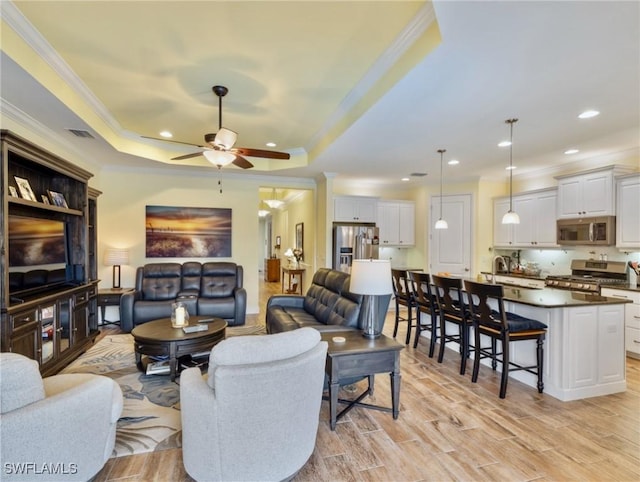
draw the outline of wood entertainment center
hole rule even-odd
[[[56,373],[90,346],[98,333],[97,298],[97,201],[100,191],[90,188],[87,183],[92,174],[6,130],[0,130],[2,202],[0,209],[0,221],[2,225],[2,245],[0,249],[0,265],[2,269],[0,280],[1,305],[0,350],[23,354],[39,362],[41,372],[44,376]],[[64,231],[64,264],[33,266],[24,262],[11,264],[10,223],[11,219],[34,224],[52,222],[62,226]],[[41,283],[18,285],[28,276],[48,281]],[[20,233],[14,233],[15,239],[19,239]],[[21,257],[27,257],[22,253],[13,253]]]

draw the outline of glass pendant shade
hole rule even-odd
[[[439,219],[435,224],[435,229],[448,229],[448,224],[445,220],[441,219]]]
[[[505,214],[502,219],[502,224],[518,224],[520,223],[520,219],[518,214],[510,210],[506,213]]]
[[[235,143],[237,139],[237,133],[231,130],[224,128],[220,128],[214,139],[214,145],[219,147],[223,149],[230,149]]]
[[[203,152],[204,157],[211,163],[219,167],[225,166],[233,162],[236,156],[232,153],[222,151],[212,150],[207,150]]]
[[[267,204],[271,209],[278,209],[284,205],[284,201],[277,199],[277,194],[275,188],[272,191],[272,195],[271,199],[267,199],[263,201]]]

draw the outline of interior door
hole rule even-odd
[[[429,227],[429,268],[431,273],[445,272],[458,276],[469,276],[471,269],[471,242],[472,230],[471,207],[471,194],[442,196],[442,218],[448,222],[448,229],[438,230],[434,229],[435,221],[440,217],[440,196],[431,196],[431,211]]]

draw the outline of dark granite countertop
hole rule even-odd
[[[602,288],[607,288],[619,290],[629,291],[636,292],[640,292],[640,286],[632,286],[629,284],[620,284],[622,285],[615,284],[617,285],[612,285],[608,286],[603,284]]]
[[[624,300],[619,298],[605,297],[595,294],[551,288],[535,289],[524,288],[519,288],[508,286],[504,286],[504,299],[508,301],[544,308],[571,307],[594,305],[618,304],[630,302],[630,300]]]

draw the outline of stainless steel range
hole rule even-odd
[[[561,276],[551,275],[546,278],[545,285],[549,287],[564,289],[575,291],[582,291],[596,293],[600,293],[601,286],[612,286],[618,284],[624,284],[628,281],[626,271],[627,263],[623,262],[613,261],[583,260],[572,260],[571,264],[572,274]]]

